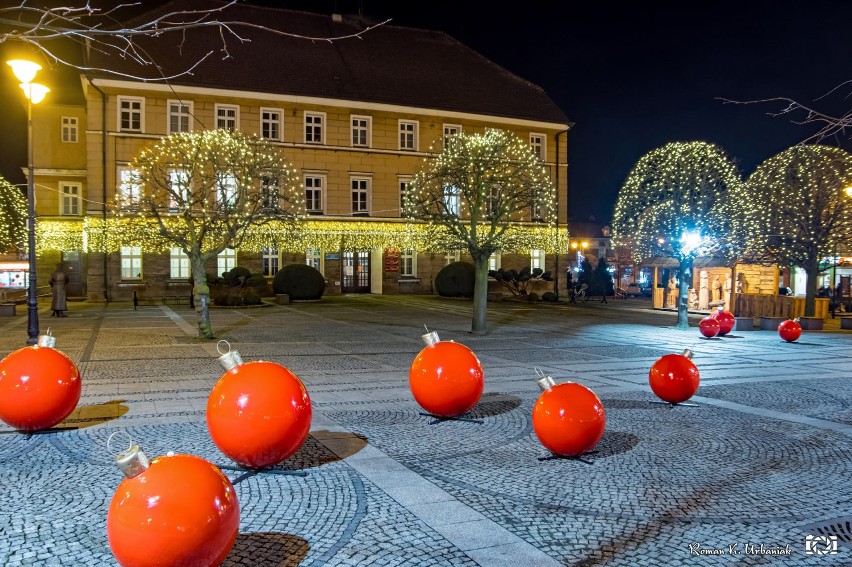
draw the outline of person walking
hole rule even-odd
[[[67,305],[67,300],[65,287],[67,283],[67,274],[59,267],[52,274],[49,282],[52,292],[52,303],[51,307],[53,311],[52,316],[62,317],[66,317]]]

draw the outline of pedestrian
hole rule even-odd
[[[52,274],[49,282],[52,292],[52,303],[51,307],[53,311],[52,316],[62,317],[66,317],[67,301],[65,288],[67,281],[67,276],[60,266]]]

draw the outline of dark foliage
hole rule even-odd
[[[472,264],[465,262],[453,262],[440,270],[436,276],[435,281],[435,288],[438,294],[445,297],[472,297],[474,293],[475,270]]]
[[[510,291],[513,295],[520,296],[527,296],[529,292],[529,288],[542,281],[553,281],[552,275],[548,272],[544,272],[541,268],[536,268],[532,270],[528,267],[524,267],[519,271],[513,269],[509,270],[505,270],[501,268],[497,270],[490,270],[488,275],[500,283]]]
[[[288,294],[291,300],[315,300],[321,298],[325,290],[325,281],[323,275],[316,269],[306,264],[290,264],[280,269],[273,279],[273,291],[277,294]]]

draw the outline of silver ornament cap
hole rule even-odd
[[[133,445],[118,455],[115,462],[126,478],[134,478],[149,468],[150,463],[146,455],[138,445]]]

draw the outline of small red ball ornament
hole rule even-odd
[[[81,396],[82,386],[79,370],[69,357],[54,348],[55,338],[49,335],[42,335],[37,345],[26,347],[13,352],[0,361],[0,419],[12,427],[22,431],[36,431],[50,428],[58,424],[68,417],[76,407]]]
[[[778,329],[779,336],[785,341],[790,342],[796,341],[802,335],[802,328],[797,320],[786,320],[779,324]]]
[[[711,315],[700,320],[699,325],[699,330],[702,335],[707,338],[711,338],[717,336],[720,330],[720,325],[718,321],[714,318]]]
[[[133,446],[118,457],[117,463],[127,477],[119,485],[111,501],[107,516],[107,533],[109,545],[119,564],[125,567],[151,567],[169,565],[200,567],[216,566],[222,563],[232,548],[238,535],[240,516],[239,503],[231,482],[215,465],[197,456],[182,454],[171,454],[155,458],[149,462],[138,446]]]
[[[285,367],[272,362],[259,361],[243,363],[237,351],[230,351],[221,357],[220,362],[228,369],[213,388],[208,398],[206,417],[211,438],[220,450],[239,465],[250,468],[262,468],[277,464],[291,456],[303,445],[310,431],[312,412],[309,395],[301,380]]]
[[[720,336],[724,336],[731,332],[734,328],[736,320],[732,313],[721,307],[711,315],[719,324],[720,328],[718,334]]]
[[[534,431],[542,445],[556,455],[567,457],[576,457],[588,452],[594,448],[603,436],[606,423],[606,416],[604,408],[600,400],[592,390],[578,383],[569,382],[556,385],[551,377],[546,376],[537,382],[543,391],[534,405],[532,412],[532,422]]]
[[[658,359],[651,368],[649,374],[649,381],[651,389],[659,398],[668,403],[675,404],[684,402],[690,398],[697,392],[700,381],[699,372],[695,364],[691,361],[692,353],[689,349],[685,349],[683,354],[667,354]]]
[[[440,341],[434,331],[422,336],[427,345],[415,358],[410,368],[409,381],[412,394],[418,404],[431,414],[440,417],[456,417],[465,413],[475,406],[481,397],[484,387],[484,374],[480,361],[468,347],[451,341]]]

